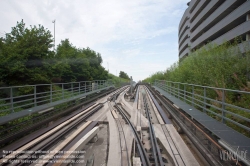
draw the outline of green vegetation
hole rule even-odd
[[[108,75],[109,80],[110,78],[111,80],[116,87],[123,85],[125,83],[129,83],[130,80],[129,79],[125,79],[120,77],[118,77],[110,73]]]
[[[77,48],[70,43],[69,39],[62,40],[55,51],[52,50],[53,44],[53,37],[50,31],[46,29],[41,25],[37,26],[31,26],[28,29],[23,21],[17,23],[16,27],[13,27],[10,33],[6,34],[5,39],[1,38],[0,41],[0,84],[7,86],[34,84],[40,84],[58,82],[88,81],[95,80],[104,80],[108,78],[108,72],[101,66],[102,56],[89,48]]]
[[[249,47],[246,45],[245,49],[248,50],[243,55],[240,51],[239,47],[236,46],[236,43],[231,44],[229,43],[225,43],[222,45],[218,46],[210,44],[192,53],[181,61],[175,63],[169,68],[165,71],[156,73],[145,79],[144,82],[148,82],[153,83],[157,79],[161,80],[165,80],[177,82],[190,83],[200,85],[210,86],[231,89],[250,91],[249,83],[250,79],[250,56]]]
[[[189,56],[174,64],[169,68],[165,71],[156,73],[147,78],[142,82],[147,82],[153,84],[155,80],[162,80],[185,83],[207,86],[246,91],[250,92],[250,50],[249,43],[242,43],[245,49],[244,54],[242,54],[239,47],[237,42],[231,43],[227,42],[222,45],[218,46],[211,43],[190,54]],[[250,95],[233,92],[225,92],[225,99],[226,103],[234,105],[248,109],[250,109]],[[215,100],[216,101],[222,101],[222,96],[223,90],[207,90],[206,95],[207,97]],[[226,105],[226,109],[231,112],[242,116],[250,119],[250,113],[245,111],[241,111],[235,108],[230,107]],[[226,114],[226,117],[237,122],[246,126],[250,127],[249,122],[241,119],[229,114]],[[249,131],[243,129],[230,122],[227,121],[226,124],[231,127],[237,130],[250,137]],[[194,87],[194,93],[198,95],[203,96],[203,88]],[[222,105],[216,102],[209,101],[209,104],[218,108],[222,108]],[[210,110],[217,113],[222,113],[213,107],[209,107]],[[207,113],[218,120],[222,119],[217,117],[211,113]],[[191,86],[186,90],[190,92],[193,90]],[[183,85],[179,87],[183,90]],[[197,107],[198,109],[202,110],[202,109]]]
[[[130,79],[127,73],[126,73],[122,71],[120,71],[119,76],[120,78],[124,78],[125,79],[130,80]]]
[[[101,65],[102,63],[102,58],[100,54],[88,48],[77,48],[67,39],[61,41],[56,48],[56,50],[53,50],[53,37],[50,31],[41,25],[26,27],[26,26],[23,20],[21,22],[17,22],[16,26],[12,28],[11,32],[6,34],[4,38],[0,38],[0,87],[14,86],[19,85],[30,85],[41,84],[62,83],[97,80],[104,80],[111,79],[117,86],[119,82],[126,82],[125,78],[118,80],[118,78],[109,74]],[[13,96],[17,97],[18,96],[26,95],[27,96],[17,100],[28,100],[25,102],[18,102],[12,106],[16,108],[11,111],[0,112],[0,116],[3,116],[7,114],[29,108],[34,106],[32,98],[35,89],[31,86],[25,86],[27,87],[13,88]],[[53,91],[58,91],[53,93],[52,97],[52,101],[54,101],[62,99],[62,88],[55,85],[53,85]],[[44,93],[50,91],[50,86],[36,86],[36,93]],[[10,97],[10,89],[5,89],[0,91],[0,98],[6,98]],[[7,105],[9,101],[0,101],[1,106],[0,110],[10,109],[11,105]],[[66,90],[63,97],[65,98],[76,95],[78,93],[70,93]],[[48,96],[42,99],[49,101],[50,97]],[[45,104],[45,102],[41,102],[38,104]],[[21,106],[26,105],[25,108]]]
[[[115,85],[120,86],[122,82],[127,82],[126,79],[119,78],[107,72],[101,65],[102,63],[102,58],[100,54],[89,48],[76,48],[68,39],[62,40],[56,48],[56,50],[53,50],[53,37],[50,31],[41,25],[26,27],[23,21],[17,23],[16,27],[12,27],[11,32],[6,34],[4,38],[0,38],[0,87],[20,85],[48,84],[55,83],[62,83],[97,80],[106,80],[110,79]],[[90,94],[86,99],[71,101],[55,106],[53,111],[41,115],[37,113],[17,119],[2,125],[0,125],[0,137],[16,132],[29,126],[63,111],[67,108],[74,106],[80,103],[84,100],[89,100],[91,96]],[[13,88],[13,97],[25,95],[25,97],[20,98],[19,101],[14,104],[14,110],[10,109],[9,100],[0,100],[0,110],[9,110],[0,112],[0,116],[4,116],[13,112],[17,112],[35,106],[33,98],[34,88],[31,86]],[[62,87],[55,84],[52,87],[52,98],[49,97],[50,86],[42,85],[36,87],[36,92],[41,94],[42,99],[36,99],[39,104],[44,104],[51,100],[53,102],[59,100],[68,98],[79,94],[79,91],[75,92],[66,89],[68,85],[64,84],[64,90],[62,93]],[[4,90],[6,89],[0,91],[0,99],[10,97],[10,89]],[[38,101],[40,100],[45,100],[42,102]],[[23,102],[22,100],[27,100]]]

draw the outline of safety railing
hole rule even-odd
[[[244,131],[249,133],[250,129],[250,98],[250,92],[246,91],[241,91],[237,90],[227,89],[198,85],[185,83],[176,82],[161,80],[155,80],[154,85],[169,93],[169,94],[178,98],[193,106],[199,110],[204,112],[215,119],[224,123],[231,127],[235,128],[234,125],[238,126],[237,130]]]
[[[4,87],[0,87],[0,117],[11,113],[30,108],[45,104],[54,102],[56,101],[65,99],[81,94],[104,88],[112,85],[112,82],[109,80],[97,80],[93,81],[88,81],[76,82],[64,83],[44,84],[32,85],[18,86]]]

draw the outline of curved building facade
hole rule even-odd
[[[214,42],[220,45],[225,41],[233,41],[236,37],[240,37],[244,41],[250,40],[250,0],[192,0],[187,4],[188,6],[179,24],[179,59],[186,57],[192,50],[196,50],[209,42]]]

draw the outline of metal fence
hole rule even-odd
[[[96,80],[94,81],[88,81],[76,82],[64,83],[44,84],[32,85],[20,86],[4,87],[0,87],[0,116],[2,116],[25,109],[26,109],[53,102],[69,98],[77,95],[82,94],[107,87],[112,85],[112,82],[109,80]]]
[[[204,112],[215,119],[232,127],[234,125],[243,129],[249,133],[250,129],[250,92],[212,87],[185,83],[176,82],[161,80],[156,80],[154,84],[156,86],[167,92],[171,95],[193,106],[199,110]]]

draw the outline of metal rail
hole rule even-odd
[[[82,132],[78,135],[68,144],[62,149],[60,150],[63,151],[69,151],[71,147],[72,147],[83,137],[90,131],[98,124],[98,121],[92,121]],[[48,162],[46,166],[53,166],[54,164],[55,162],[56,164],[57,160],[56,162],[57,158],[53,158],[49,164]]]
[[[153,101],[155,105],[157,108],[157,109],[159,112],[165,124],[171,124],[171,122],[164,111],[162,109],[159,104],[154,97],[148,88],[146,86],[146,91],[147,89],[148,93]]]
[[[129,166],[130,164],[129,157],[128,153],[126,140],[125,135],[120,119],[118,118],[119,119],[115,119],[117,124],[118,129],[119,133],[120,141],[121,157],[121,165],[123,165],[122,158],[123,151],[122,149],[121,134],[120,132],[124,133],[122,134],[125,142],[126,150],[127,162]],[[127,86],[123,87],[114,92],[115,93],[111,95],[110,100],[111,102],[112,100],[115,104],[115,101],[118,97],[120,94],[121,93],[126,89],[127,89]],[[110,102],[109,105],[110,110],[112,110],[111,107],[112,109]],[[119,128],[121,128],[121,132],[119,129]]]
[[[112,94],[111,93],[111,97],[108,99],[111,101],[115,102],[115,101],[118,97],[122,91],[123,91],[128,87],[126,86],[125,86],[121,88],[116,91]]]
[[[94,105],[93,108],[89,108],[89,109],[74,116],[60,124],[57,128],[53,129],[54,131],[48,131],[48,133],[43,133],[45,134],[41,135],[29,143],[28,142],[29,145],[24,145],[17,149],[12,149],[15,150],[16,150],[16,152],[14,156],[18,156],[18,153],[20,153],[24,151],[25,150],[27,150],[35,152],[41,150],[41,151],[45,150],[49,148],[54,144],[61,138],[68,134],[73,129],[80,124],[89,117],[93,114],[103,106],[103,104],[96,104],[98,105]],[[12,158],[8,158],[8,157],[5,159],[1,159],[1,161],[0,165],[2,165],[4,160],[6,160],[5,163],[8,161],[14,159]],[[73,122],[71,122],[71,120],[77,118],[77,120],[73,120]],[[64,126],[62,125],[67,125],[66,127],[62,128]],[[33,154],[29,154],[28,156],[32,156]],[[29,160],[33,160],[31,157]],[[22,163],[16,163],[19,165]],[[43,139],[40,138],[45,137],[44,139]],[[10,155],[12,154],[8,154],[7,156]],[[24,159],[26,158],[22,158],[22,160]],[[38,158],[35,159],[39,159],[39,156]],[[52,134],[55,133],[56,132],[56,134]],[[39,141],[40,139],[42,140],[40,141]],[[39,155],[37,154],[35,154],[35,155]]]
[[[114,107],[118,110],[125,120],[130,126],[135,137],[135,139],[137,143],[137,145],[141,159],[142,163],[143,166],[150,166],[150,163],[147,155],[142,143],[138,134],[136,130],[133,125],[123,111],[122,108],[121,108],[116,104]]]
[[[159,147],[157,141],[153,127],[149,112],[148,102],[147,101],[146,96],[147,95],[143,94],[143,98],[145,110],[148,118],[149,126],[150,138],[153,152],[154,158],[155,166],[159,166],[158,165],[162,166],[164,165],[162,159],[162,158]]]
[[[96,90],[111,86],[113,84],[108,80],[96,80],[92,81],[86,81],[76,82],[64,83],[42,84],[32,85],[18,86],[4,87],[0,87],[0,91],[1,95],[7,97],[0,97],[0,110],[1,116],[3,116],[26,109],[31,108],[61,100],[70,98],[74,96],[90,92]]]
[[[230,103],[227,102],[226,97],[229,96],[235,96],[235,100],[242,100],[246,99],[250,97],[250,92],[237,90],[227,89],[214,87],[204,86],[192,84],[176,82],[161,80],[156,80],[154,85],[179,99],[196,107],[200,110],[206,113],[207,112],[216,116],[211,116],[216,119],[220,119],[222,123],[229,125],[225,122],[229,122],[249,132],[250,128],[247,124],[250,122],[250,119],[245,117],[245,114],[250,114],[250,109],[246,107],[244,108],[240,105]],[[241,119],[237,121],[235,119]],[[240,120],[243,121],[244,122],[240,122]]]
[[[162,103],[162,105],[167,111],[171,116],[192,142],[198,150],[210,165],[221,165],[221,164],[217,159],[216,157],[212,157],[217,153],[218,153],[224,149],[217,143],[200,127],[191,120],[184,114],[180,111],[172,106],[172,104],[167,100],[161,96],[161,95],[150,89],[150,90],[157,99],[158,100]],[[216,150],[212,152],[211,149],[211,144],[213,143],[217,149]],[[197,136],[198,131],[201,133]],[[209,145],[207,142],[208,140],[210,143]],[[193,132],[191,131],[197,131],[197,132]],[[207,150],[207,148],[209,149],[211,150]],[[191,123],[188,125],[186,124]],[[196,130],[193,129],[196,128]]]
[[[168,117],[167,118],[166,112],[164,112],[160,105],[159,105],[157,101],[153,95],[150,90],[147,86],[145,86],[146,90],[147,88],[148,94],[151,98],[153,102],[157,108],[157,109],[159,112],[161,116],[164,121],[165,124],[172,124],[172,123]],[[168,129],[167,130],[166,125],[161,125],[161,127],[163,131],[167,131]],[[182,156],[180,156],[180,158],[183,162],[184,163]],[[165,132],[163,132],[166,138],[167,138],[167,136]],[[172,153],[174,153],[172,147],[171,149]],[[173,142],[173,139],[171,135],[170,137]],[[175,158],[174,159],[177,163],[177,159]],[[180,150],[176,149],[178,153],[180,152],[178,151]]]
[[[130,165],[130,162],[127,145],[126,140],[125,133],[123,129],[122,124],[119,118],[115,118],[115,119],[118,129],[120,140],[121,157],[121,165],[123,166],[122,155],[123,155],[123,151],[126,151],[127,165],[131,166]],[[122,136],[123,134],[123,137],[126,149],[127,150],[123,150],[122,147]],[[111,107],[112,109],[110,102],[109,105],[110,110],[112,110]],[[122,132],[122,134],[121,133],[119,132]]]
[[[5,127],[5,128],[0,130],[0,144],[3,145],[15,139],[20,137],[26,133],[36,130],[47,124],[49,122],[54,120],[52,119],[56,119],[65,115],[80,108],[80,107],[89,103],[109,93],[113,92],[113,90],[109,90],[102,93],[89,99],[85,100],[81,103],[76,105],[76,103],[69,103],[70,105],[68,109],[68,104],[61,108],[62,107],[53,110],[55,111],[50,111],[33,118],[27,120],[17,124],[9,127]],[[20,130],[13,131],[17,128],[20,128]],[[1,150],[0,153],[1,155]]]

